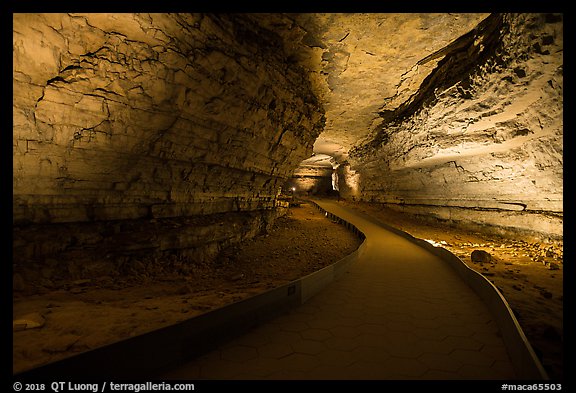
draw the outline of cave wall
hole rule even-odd
[[[562,237],[563,193],[563,24],[561,15],[543,14],[506,14],[490,16],[475,30],[435,55],[442,58],[414,96],[395,111],[381,113],[383,123],[372,133],[370,141],[350,151],[349,167],[342,168],[340,191],[346,197],[382,203],[403,211],[488,229],[498,230],[504,234],[522,233],[555,238]]]
[[[323,127],[323,114],[306,77],[294,63],[287,61],[278,37],[240,15],[115,14],[14,14],[13,39],[14,126],[13,131],[13,214],[15,223],[46,223],[171,217],[273,208],[278,189],[302,160],[311,154],[312,144]]]
[[[298,164],[312,153],[313,144],[324,124],[323,110],[311,90],[306,74],[284,54],[279,37],[242,15],[148,14],[13,14],[13,256],[17,282],[36,280],[40,271],[50,272],[57,265],[61,274],[76,278],[130,270],[126,262],[177,254],[190,256],[193,262],[210,261],[222,247],[266,231],[284,210],[277,203],[277,194]],[[40,278],[50,283],[54,276],[48,273]],[[71,261],[84,267],[66,267]]]

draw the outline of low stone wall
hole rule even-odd
[[[455,206],[424,205],[413,204],[381,203],[387,208],[415,216],[425,222],[440,223],[466,230],[483,233],[489,235],[497,235],[509,238],[521,238],[532,241],[554,241],[563,240],[563,214],[559,213],[532,211],[523,211],[483,208],[471,208]]]
[[[41,288],[52,289],[71,281],[82,279],[112,279],[119,275],[125,275],[139,277],[159,274],[166,269],[185,272],[193,265],[213,262],[222,248],[252,238],[269,230],[275,219],[285,214],[288,207],[279,207],[274,209],[187,217],[106,221],[89,223],[69,223],[22,226],[13,228],[13,263],[14,291],[26,291]]]
[[[125,378],[140,379],[145,378],[207,352],[219,345],[252,329],[289,310],[302,304],[345,273],[363,251],[364,243],[356,250],[333,264],[299,279],[268,291],[170,326],[102,347],[65,359],[19,373],[18,378],[54,378],[58,377],[75,378]],[[357,235],[360,239],[364,239],[364,234],[353,225],[313,204],[332,220],[343,225]]]

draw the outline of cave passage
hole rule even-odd
[[[207,283],[209,269],[232,269],[230,249],[266,235],[307,197],[319,197],[338,202],[333,209],[351,207],[391,211],[419,221],[535,246],[533,253],[497,259],[498,250],[477,244],[472,247],[489,255],[478,269],[490,278],[487,267],[498,264],[506,283],[504,295],[515,302],[519,321],[534,334],[539,356],[553,377],[562,374],[563,319],[560,311],[563,301],[563,13],[17,13],[13,13],[13,202],[12,287],[14,305],[26,302],[27,315],[13,315],[14,342],[22,343],[48,325],[60,326],[52,303],[41,300],[46,293],[71,299],[93,289],[122,290],[133,287],[146,301],[154,301],[146,286],[178,275],[189,281],[177,291],[193,292]],[[372,254],[341,281],[306,307],[327,318],[337,305],[321,301],[335,296],[351,312],[369,303],[399,319],[370,323],[382,313],[366,313],[359,327],[381,329],[387,334],[364,331],[354,337],[357,347],[341,348],[352,325],[308,326],[311,337],[301,335],[284,361],[293,358],[315,367],[317,352],[353,367],[375,355],[373,344],[399,350],[377,359],[387,371],[381,378],[426,376],[434,360],[425,356],[439,343],[419,336],[419,329],[435,329],[437,320],[476,314],[489,331],[476,333],[481,348],[455,345],[464,337],[476,337],[472,326],[446,325],[452,331],[440,340],[447,369],[433,369],[452,379],[475,372],[486,378],[514,376],[483,307],[437,260],[383,232],[364,246]],[[80,352],[94,349],[98,340],[63,329],[47,349],[23,350],[13,356],[54,358],[72,350]],[[301,308],[283,319],[296,327],[313,322],[314,313]],[[368,367],[348,375],[376,377],[376,370]],[[525,277],[537,267],[540,280],[533,286]],[[453,299],[433,300],[451,291],[462,291]],[[357,363],[350,362],[340,351],[355,351]],[[434,316],[420,319],[423,303]],[[474,371],[467,369],[466,358],[477,360]],[[230,276],[231,283],[246,280],[240,273]],[[138,331],[127,324],[123,337]],[[266,336],[274,326],[275,322],[262,328]],[[293,379],[306,370],[293,369]],[[471,256],[460,256],[472,265]]]
[[[178,380],[215,379],[386,379],[395,380],[418,379],[492,379],[513,380],[519,378],[509,357],[497,323],[484,303],[445,261],[352,210],[346,209],[331,201],[317,201],[323,208],[353,224],[366,236],[362,249],[345,275],[303,305],[192,361],[164,373],[159,377]]]

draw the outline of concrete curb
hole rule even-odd
[[[352,263],[362,254],[365,243],[363,242],[355,251],[331,265],[302,278],[298,280],[301,286],[301,305],[343,274]],[[312,201],[309,201],[317,208],[325,214],[331,220],[344,226],[358,236],[362,240],[366,239],[364,235],[357,227],[337,216],[331,213],[326,211]]]
[[[524,333],[507,301],[498,290],[486,277],[472,269],[462,260],[445,248],[434,246],[425,240],[417,238],[396,228],[390,226],[367,215],[365,218],[414,243],[437,256],[449,264],[460,276],[478,295],[487,306],[489,310],[494,317],[503,335],[503,340],[515,370],[520,379],[545,380],[550,379]]]
[[[472,269],[462,260],[445,248],[436,247],[422,239],[414,238],[414,242],[442,259],[458,272],[460,276],[479,296],[487,306],[494,317],[502,333],[504,342],[513,365],[520,379],[529,379],[548,380],[549,378],[546,372],[528,340],[507,301],[493,283],[480,273]]]
[[[288,310],[304,303],[344,273],[363,251],[364,241],[355,251],[331,265],[285,285],[192,318],[170,326],[111,344],[17,374],[15,375],[22,380],[39,378],[54,380],[59,378],[69,380],[91,378],[139,379],[148,379],[158,373],[201,355],[230,340],[266,322]],[[346,226],[363,240],[365,235],[351,224],[330,213],[325,212],[327,217]]]
[[[364,242],[354,252],[329,266],[285,285],[168,327],[87,352],[18,374],[19,378],[47,378],[52,380],[58,377],[67,379],[96,378],[138,379],[149,378],[157,373],[177,365],[214,348],[292,308],[304,303],[343,274],[363,254]],[[467,284],[479,295],[495,318],[501,330],[508,353],[519,378],[536,380],[549,379],[506,301],[493,284],[479,273],[471,269],[459,258],[444,248],[435,247],[429,243],[374,219],[367,217],[390,231],[403,237],[436,255],[453,267]],[[349,222],[325,210],[315,203],[310,201],[330,219],[343,225],[363,239],[365,235]]]

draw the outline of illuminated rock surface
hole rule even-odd
[[[69,14],[14,15],[14,222],[43,223],[166,217],[272,209],[280,184],[312,150],[312,145],[324,126],[322,107],[315,97],[305,76],[298,67],[288,62],[277,36],[266,32],[246,18],[232,15],[204,16],[195,15]]]
[[[431,213],[436,217],[561,238],[563,160],[562,155],[563,17],[550,14],[405,14],[239,14],[231,15],[123,14],[15,14],[14,19],[14,182],[14,223],[47,223],[172,217],[273,209],[278,192],[301,161],[315,154],[327,154],[338,173],[337,186],[344,197],[392,204],[412,213]],[[326,188],[308,184],[307,190]]]
[[[323,62],[321,74],[325,74],[329,90],[325,92],[326,128],[316,142],[315,152],[334,156],[341,166],[338,170],[340,194],[346,198],[385,203],[407,212],[428,215],[482,229],[488,227],[501,232],[557,238],[562,238],[563,167],[563,25],[561,16],[548,14],[490,15],[469,14],[464,16],[431,15],[337,16],[308,17],[307,22],[318,29]],[[382,26],[388,26],[388,37],[380,36]]]
[[[348,202],[378,202],[389,208],[425,218],[525,240],[529,238],[563,240],[563,17],[559,14],[231,14],[209,15],[171,14],[53,14],[15,14],[13,18],[13,241],[14,290],[55,290],[61,280],[79,283],[96,277],[114,281],[117,274],[136,278],[161,264],[145,264],[144,257],[163,261],[163,267],[212,262],[221,249],[265,233],[285,210],[277,198],[281,187],[296,187],[295,193],[330,193],[334,186]],[[75,336],[64,336],[55,350],[65,349]],[[551,292],[538,292],[527,297],[549,299]],[[561,261],[544,261],[551,274]],[[561,308],[562,295],[554,292],[555,307]],[[554,326],[563,326],[558,312]],[[515,297],[518,286],[505,295]]]

